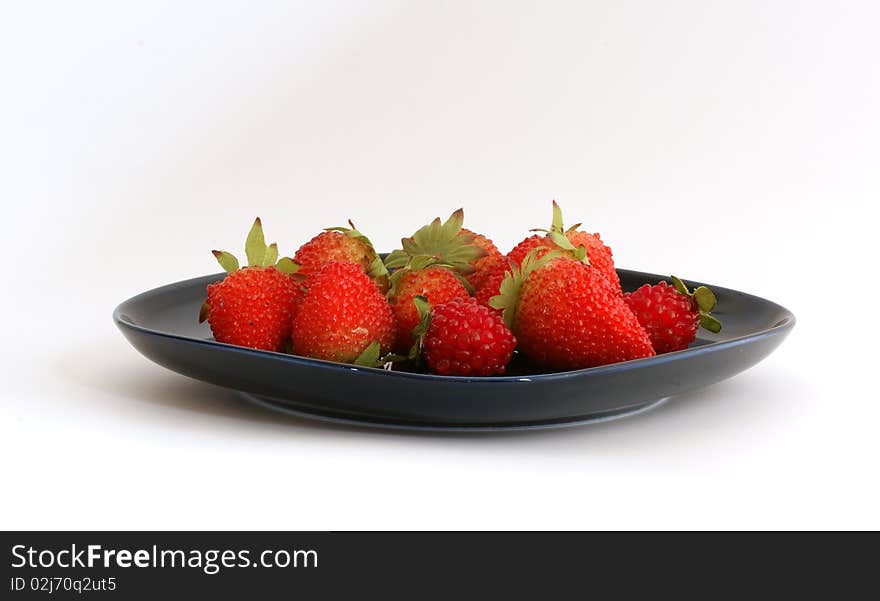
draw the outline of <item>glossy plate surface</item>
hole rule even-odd
[[[473,430],[518,429],[570,425],[640,413],[662,399],[724,380],[758,363],[779,345],[796,322],[790,311],[772,302],[745,293],[710,285],[719,300],[715,314],[725,326],[719,335],[700,330],[696,341],[686,350],[653,357],[582,370],[553,373],[530,373],[525,365],[509,376],[485,378],[452,377],[378,370],[250,349],[214,342],[208,324],[199,324],[197,318],[207,285],[224,277],[222,273],[175,283],[140,294],[122,303],[114,312],[114,320],[129,342],[147,358],[180,374],[247,393],[244,397],[274,409],[336,422],[410,428]],[[661,275],[618,269],[625,291],[662,279]],[[691,288],[701,283],[686,281]]]

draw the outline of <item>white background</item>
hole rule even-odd
[[[0,182],[3,257],[0,417],[0,528],[344,529],[404,528],[878,528],[878,454],[876,216],[880,127],[880,10],[875,2],[277,2],[12,3],[0,18]],[[109,318],[118,301],[158,285],[217,271],[210,248],[241,251],[246,230],[256,214],[287,254],[320,229],[352,219],[384,250],[431,217],[465,206],[468,226],[491,235],[504,250],[549,219],[550,198],[612,244],[618,266],[687,277],[753,292],[790,308],[800,320],[792,335],[770,359],[734,379],[686,396],[639,418],[577,429],[502,436],[424,435],[335,427],[286,418],[246,405],[231,392],[184,378],[150,363],[128,346]]]

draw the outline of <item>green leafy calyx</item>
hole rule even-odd
[[[354,365],[369,367],[377,367],[381,366],[381,349],[379,341],[372,341],[366,348],[354,361]]]
[[[372,341],[365,349],[354,361],[354,365],[365,367],[382,368],[390,370],[393,363],[407,360],[407,356],[398,355],[390,353],[383,356],[381,353],[381,347],[379,341]]]
[[[431,316],[430,314],[431,308],[427,298],[418,294],[412,299],[415,305],[418,313],[418,322],[412,331],[412,337],[414,342],[407,356],[408,359],[418,365],[420,359],[424,337],[430,326]]]
[[[489,305],[494,308],[502,310],[502,317],[506,326],[513,331],[516,308],[520,297],[523,284],[530,274],[557,258],[564,256],[564,252],[557,250],[549,252],[538,259],[538,253],[547,247],[538,247],[529,252],[520,265],[510,262],[510,270],[505,275],[500,287],[499,294],[489,299]]]
[[[437,218],[414,233],[411,237],[402,239],[402,248],[394,251],[386,257],[385,266],[389,269],[407,268],[413,270],[434,264],[450,268],[461,274],[466,275],[473,272],[475,268],[470,264],[475,260],[486,255],[486,250],[473,243],[474,234],[462,232],[464,215],[462,209],[458,209],[444,222]]]
[[[300,267],[289,257],[279,257],[278,243],[266,244],[260,218],[257,217],[247,236],[245,244],[245,250],[249,267],[265,267],[274,266],[277,270],[287,274],[294,274]],[[232,273],[240,268],[238,260],[234,255],[225,251],[212,251],[220,266],[228,273]]]
[[[289,275],[296,273],[299,270],[300,266],[296,263],[289,257],[282,257],[275,265],[276,270]]]
[[[722,327],[720,321],[711,314],[717,303],[717,300],[713,292],[707,286],[699,286],[692,293],[681,279],[673,275],[671,278],[676,291],[694,300],[697,306],[700,318],[700,326],[711,332],[716,333],[720,332]]]
[[[333,231],[340,232],[363,243],[368,249],[368,257],[370,262],[368,275],[374,279],[384,278],[388,276],[388,270],[376,251],[372,243],[367,236],[358,230],[351,220],[348,221],[350,227],[337,227],[325,228],[325,231]]]
[[[220,265],[227,273],[232,273],[239,269],[239,263],[236,257],[230,253],[223,251],[214,250],[212,252]]]
[[[200,307],[199,319],[199,323],[203,323],[209,318],[210,312],[210,304],[206,301]]]
[[[529,231],[544,232],[550,238],[555,245],[564,250],[570,252],[572,257],[586,264],[590,264],[586,251],[584,246],[575,247],[568,238],[566,234],[576,231],[582,224],[578,223],[566,230],[563,223],[563,218],[561,209],[554,199],[552,202],[552,221],[550,230],[536,228]]]

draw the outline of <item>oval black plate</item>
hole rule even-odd
[[[122,303],[114,312],[114,320],[129,342],[148,359],[183,375],[237,390],[264,406],[325,420],[371,425],[413,428],[469,430],[515,429],[571,425],[639,413],[666,398],[726,379],[758,363],[779,345],[796,323],[793,314],[775,303],[741,292],[710,285],[719,300],[715,313],[725,326],[717,335],[701,330],[698,339],[686,350],[653,357],[582,370],[544,374],[519,373],[502,377],[472,378],[385,371],[239,347],[215,342],[207,325],[196,321],[207,285],[225,276],[217,274],[171,284],[141,294]],[[625,291],[662,279],[659,275],[618,269]],[[685,282],[692,287],[701,283]]]

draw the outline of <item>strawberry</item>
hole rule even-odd
[[[228,275],[221,281],[212,284],[207,287],[207,301],[202,305],[199,322],[208,321],[215,339],[220,342],[271,351],[281,351],[290,333],[291,316],[303,293],[297,279],[290,275],[296,271],[297,265],[288,257],[278,260],[278,244],[266,245],[260,221],[257,217],[248,235],[246,243],[248,266],[240,269],[238,261],[231,253],[213,250],[215,257]]]
[[[535,234],[524,239],[508,252],[507,257],[508,261],[516,265],[520,265],[525,257],[532,251],[540,248],[541,250],[539,254],[542,255],[553,249],[559,250],[559,248],[549,240],[547,234],[539,235]]]
[[[404,269],[391,274],[392,287],[389,293],[389,301],[398,325],[397,352],[406,352],[413,344],[412,332],[419,321],[419,315],[413,301],[416,296],[422,296],[434,305],[446,303],[457,298],[464,299],[469,297],[469,293],[458,277],[449,269],[435,265],[430,265],[422,269]]]
[[[481,304],[488,307],[501,314],[500,310],[491,307],[490,300],[495,296],[499,295],[501,286],[506,274],[512,270],[508,262],[505,259],[503,262],[495,266],[490,272],[486,274],[480,287],[475,290],[474,298]]]
[[[464,278],[476,272],[473,263],[488,255],[485,250],[473,242],[475,234],[462,231],[463,211],[459,208],[443,223],[437,218],[414,233],[411,237],[402,239],[402,248],[394,251],[387,256],[385,263],[388,269],[394,270],[390,277],[390,287],[388,298],[398,323],[398,340],[396,348],[398,352],[405,352],[413,345],[412,332],[419,319],[413,300],[416,296],[423,296],[433,305],[445,303],[455,298],[467,298],[470,294],[472,285]]]
[[[455,299],[432,307],[427,315],[427,322],[419,322],[423,336],[418,342],[430,371],[439,375],[478,376],[503,375],[516,347],[516,339],[496,312],[480,304],[472,297]],[[418,297],[417,305],[424,316],[424,309],[428,304],[424,297]]]
[[[700,286],[692,293],[679,278],[672,276],[673,286],[668,285],[664,280],[654,285],[645,284],[633,292],[624,294],[625,301],[647,332],[656,353],[660,354],[684,349],[695,340],[697,329],[701,326],[709,331],[717,333],[721,330],[721,323],[710,314],[716,303],[715,295],[706,286]]]
[[[611,248],[604,243],[598,233],[590,233],[582,231],[569,229],[564,235],[575,248],[579,248],[583,247],[586,251],[586,256],[590,264],[603,274],[608,281],[622,294],[622,291],[619,277],[615,268]]]
[[[344,261],[334,261],[323,267],[313,278],[305,296],[300,303],[292,322],[291,350],[294,354],[326,360],[350,363],[357,361],[369,348],[378,346],[377,355],[390,351],[396,337],[396,328],[393,314],[383,294],[357,264]]]
[[[370,276],[383,293],[388,289],[388,272],[369,239],[355,228],[354,224],[349,220],[350,228],[338,227],[328,228],[301,246],[294,256],[294,261],[300,265],[299,274],[308,278],[305,282],[306,287],[310,284],[311,276],[316,275],[324,266],[334,261],[345,261],[357,264],[362,270]]]
[[[578,230],[579,223],[566,230],[563,225],[562,212],[557,203],[553,200],[553,218],[550,230],[535,230],[547,232],[543,235],[533,235],[523,240],[508,253],[507,257],[516,264],[520,264],[526,255],[533,250],[542,246],[547,248],[539,252],[539,257],[550,250],[562,250],[568,256],[580,259],[598,269],[616,288],[620,290],[620,283],[618,275],[615,269],[611,249],[602,242],[599,234],[593,234]]]
[[[485,252],[485,255],[470,261],[469,265],[474,269],[473,273],[468,274],[465,277],[475,291],[481,288],[487,276],[496,270],[500,267],[506,266],[507,263],[503,255],[489,238],[481,234],[474,233],[466,228],[461,228],[461,235],[471,237],[471,244],[478,246]]]
[[[490,301],[493,307],[503,309],[504,321],[517,337],[519,349],[528,359],[545,368],[563,370],[579,369],[655,355],[650,339],[613,284],[596,268],[577,260],[566,257],[564,252],[557,250],[538,258],[539,250],[528,253],[522,264],[506,275],[501,287],[501,294]]]

